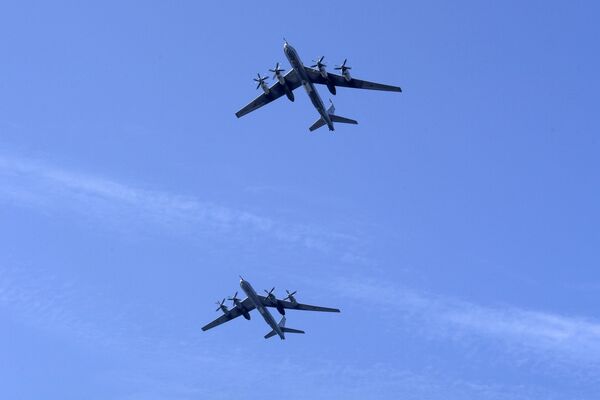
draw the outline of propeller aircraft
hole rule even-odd
[[[387,91],[402,92],[400,87],[371,82],[354,78],[350,73],[351,67],[347,66],[347,59],[339,66],[333,69],[340,71],[341,75],[330,73],[326,70],[326,66],[323,62],[324,56],[315,61],[309,68],[303,64],[297,52],[288,42],[284,40],[284,53],[292,67],[284,76],[284,71],[277,62],[274,69],[270,69],[276,82],[270,86],[266,83],[267,77],[261,77],[260,73],[254,80],[257,84],[257,89],[261,88],[263,93],[237,112],[235,116],[239,118],[277,99],[285,94],[292,103],[295,99],[293,91],[300,86],[304,87],[313,105],[321,116],[309,129],[311,132],[327,124],[330,131],[334,131],[334,122],[350,124],[358,124],[355,120],[336,115],[333,103],[326,109],[321,98],[315,88],[314,84],[326,85],[331,94],[336,95],[336,87],[343,87]]]
[[[271,331],[265,335],[265,339],[278,335],[282,341],[285,339],[285,333],[291,333],[304,334],[305,332],[301,330],[286,327],[286,310],[298,310],[328,312],[340,312],[340,309],[309,305],[300,303],[295,298],[296,291],[291,292],[286,289],[287,295],[284,299],[278,299],[273,293],[275,289],[274,286],[270,291],[264,290],[266,296],[257,294],[251,284],[240,276],[240,287],[247,296],[244,300],[240,300],[237,296],[238,292],[228,299],[233,302],[234,306],[230,310],[225,304],[225,297],[222,301],[215,303],[219,306],[215,311],[220,311],[224,314],[203,327],[202,330],[206,331],[240,316],[242,316],[247,320],[251,320],[250,311],[257,309],[267,324],[271,327]],[[275,308],[282,316],[281,321],[277,323],[268,308]]]

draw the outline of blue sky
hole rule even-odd
[[[379,399],[593,399],[600,390],[599,235],[600,217],[598,92],[598,6],[593,2],[327,2],[304,7],[281,3],[213,2],[18,2],[0,5],[0,267],[0,397],[8,399],[228,399],[236,397]],[[335,133],[307,130],[318,116],[301,90],[294,105],[283,99],[239,120],[233,113],[257,95],[252,78],[285,60],[281,47],[285,35],[306,62],[323,54],[330,67],[348,57],[354,76],[403,86],[404,94],[340,90],[334,100],[338,114],[359,120],[359,126],[339,126]],[[288,325],[308,332],[284,341],[262,339],[268,328],[260,319],[237,320],[206,333],[199,328],[217,316],[213,302],[236,291],[240,273],[258,288],[296,289],[301,301],[342,308],[341,315],[298,313],[288,316]]]

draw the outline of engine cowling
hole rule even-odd
[[[285,77],[282,73],[286,70],[280,68],[279,63],[278,61],[273,69],[268,70],[273,73],[273,78],[276,79],[283,89],[288,99],[293,102],[294,100],[294,96],[292,91],[287,84]]]
[[[325,66],[324,65],[320,65],[319,67],[319,71],[322,77],[326,79],[327,77],[327,71]]]
[[[265,77],[261,77],[260,73],[258,73],[257,76],[257,78],[254,78],[254,81],[258,83],[257,84],[256,89],[261,88],[265,94],[269,94],[270,90],[266,82],[265,81],[269,78]]]
[[[276,304],[276,308],[278,312],[282,315],[285,315],[285,309],[282,302],[279,300],[277,300]]]
[[[326,85],[329,91],[332,95],[336,95],[336,86],[329,80],[328,79]]]
[[[251,317],[248,311],[243,305],[243,303],[236,297],[231,298],[231,299],[237,308],[241,311],[243,316],[246,320],[250,320],[252,318]]]
[[[260,86],[263,91],[265,94],[269,94],[270,90],[266,82],[262,81],[261,80]]]
[[[315,68],[316,68],[324,79],[328,79],[327,78],[326,64],[323,63],[324,57],[325,56],[322,56],[316,60],[312,60],[316,63],[310,67]]]
[[[343,63],[339,66],[334,69],[339,70],[340,70],[341,73],[345,80],[349,82],[352,78],[349,71],[352,68],[346,65],[347,61],[347,59],[345,59]]]
[[[280,84],[284,85],[286,81],[285,80],[284,75],[283,75],[281,70],[275,70],[275,77],[278,81]]]

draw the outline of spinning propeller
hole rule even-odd
[[[267,293],[267,298],[271,299],[269,300],[275,300],[276,298],[274,294],[273,296],[273,292],[275,288],[274,286],[270,291],[267,291],[265,288],[264,292]]]
[[[280,73],[285,71],[285,70],[279,67],[279,62],[277,62],[275,68],[273,69],[269,69],[270,72],[274,73],[273,77],[274,79],[277,78]]]
[[[228,298],[228,300],[233,301],[234,305],[235,304],[240,300],[237,297],[238,291],[237,293],[237,290],[233,296]]]
[[[320,68],[325,67],[327,66],[323,63],[324,57],[325,56],[321,56],[318,60],[314,60],[312,61],[316,63],[310,67],[315,68],[322,69]]]
[[[287,296],[283,299],[286,300],[294,301],[294,296],[297,292],[298,291],[294,291],[290,293],[290,291],[286,289]]]
[[[347,66],[346,65],[347,60],[346,58],[342,64],[343,65],[337,66],[333,69],[337,70],[341,70],[342,74],[343,73],[346,71],[351,69],[351,67]]]
[[[218,300],[216,303],[218,306],[218,308],[214,311],[218,311],[220,310],[226,313],[228,310],[227,306],[224,304],[226,299],[224,297],[223,300],[219,302]]]
[[[268,79],[268,77],[261,77],[260,73],[257,73],[258,79],[256,78],[254,78],[254,81],[257,82],[257,86],[256,89],[258,89],[266,82],[264,81]]]

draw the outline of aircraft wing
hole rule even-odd
[[[283,300],[278,300],[279,304],[283,306],[283,308],[287,309],[298,310],[312,311],[327,312],[340,312],[340,309],[316,306],[299,303],[294,303],[289,301]],[[276,308],[278,305],[267,298],[263,296],[259,295],[259,297],[264,306]]]
[[[402,91],[400,87],[382,84],[377,83],[353,78],[349,82],[342,76],[328,72],[327,75],[327,79],[322,76],[319,71],[311,68],[305,67],[308,76],[313,83],[321,84],[325,85],[329,82],[336,86],[341,87],[355,88],[364,89],[386,91],[391,91],[400,92]]]
[[[244,313],[236,306],[213,321],[201,328],[205,331],[215,327],[238,317]],[[243,308],[249,312],[255,308],[254,306],[248,298],[247,298],[242,301]]]
[[[239,118],[281,97],[286,93],[285,88],[278,81],[270,87],[268,94],[264,93],[260,95],[236,113],[236,116]],[[298,75],[294,69],[292,69],[284,75],[285,80],[290,91],[293,91],[301,85]]]

